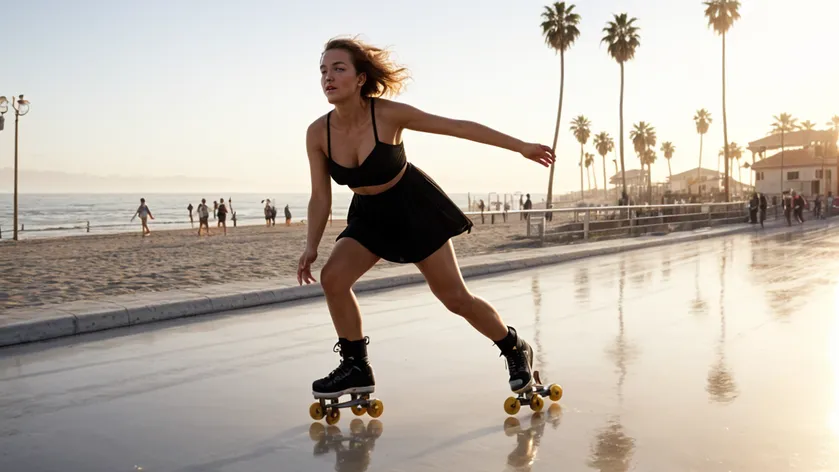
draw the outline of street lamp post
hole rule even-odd
[[[12,99],[12,105],[15,111],[15,136],[14,159],[14,191],[13,204],[14,210],[13,225],[13,240],[19,240],[18,233],[19,229],[18,220],[18,196],[19,142],[19,121],[20,117],[26,115],[30,109],[30,102],[24,98],[23,93],[17,97]],[[0,96],[0,117],[8,111],[8,101],[5,96]],[[3,125],[0,125],[1,130]]]

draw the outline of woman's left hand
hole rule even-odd
[[[536,143],[526,143],[520,152],[524,157],[540,164],[546,167],[548,167],[555,162],[555,157],[550,147]]]

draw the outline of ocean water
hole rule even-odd
[[[307,218],[308,193],[283,193],[272,195],[234,193],[217,196],[178,194],[19,194],[19,222],[24,228],[19,237],[25,239],[88,234],[86,229],[89,221],[90,234],[98,234],[140,231],[139,219],[130,221],[139,205],[139,200],[142,196],[155,218],[150,224],[151,229],[181,229],[190,228],[187,206],[191,203],[196,209],[202,198],[206,198],[211,211],[213,202],[223,198],[227,201],[232,197],[232,208],[236,213],[238,225],[264,224],[263,200],[269,197],[278,210],[277,220],[283,220],[283,208],[288,204],[295,223]],[[5,240],[12,238],[13,218],[13,194],[0,194],[0,239]],[[342,219],[346,217],[352,194],[335,192],[333,196],[333,219]],[[469,195],[465,193],[453,193],[448,196],[459,206],[466,211]],[[486,194],[476,195],[471,197],[486,200],[491,196]],[[515,199],[513,209],[518,208],[518,195],[513,198],[509,194],[507,199]],[[232,228],[232,222],[228,216],[228,225]],[[494,193],[491,197],[494,202],[496,198]],[[196,225],[198,219],[194,211]]]

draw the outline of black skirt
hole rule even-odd
[[[417,263],[425,259],[444,245],[450,238],[471,230],[473,223],[429,176],[408,162],[406,170],[399,182],[385,192],[375,195],[354,195],[349,208],[346,228],[336,240],[346,237],[354,239],[377,256],[388,261],[398,263]]]

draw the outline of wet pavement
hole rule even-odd
[[[308,418],[311,381],[338,365],[331,325],[323,299],[126,329],[0,350],[0,471],[337,471],[642,470],[716,471],[839,470],[839,230],[766,237],[743,235],[590,259],[469,281],[473,291],[490,300],[536,349],[536,365],[548,382],[559,382],[566,392],[560,403],[535,414],[525,407],[512,419],[505,414],[506,370],[496,348],[438,303],[423,285],[360,295],[384,415],[356,418],[346,409],[334,428]]]

